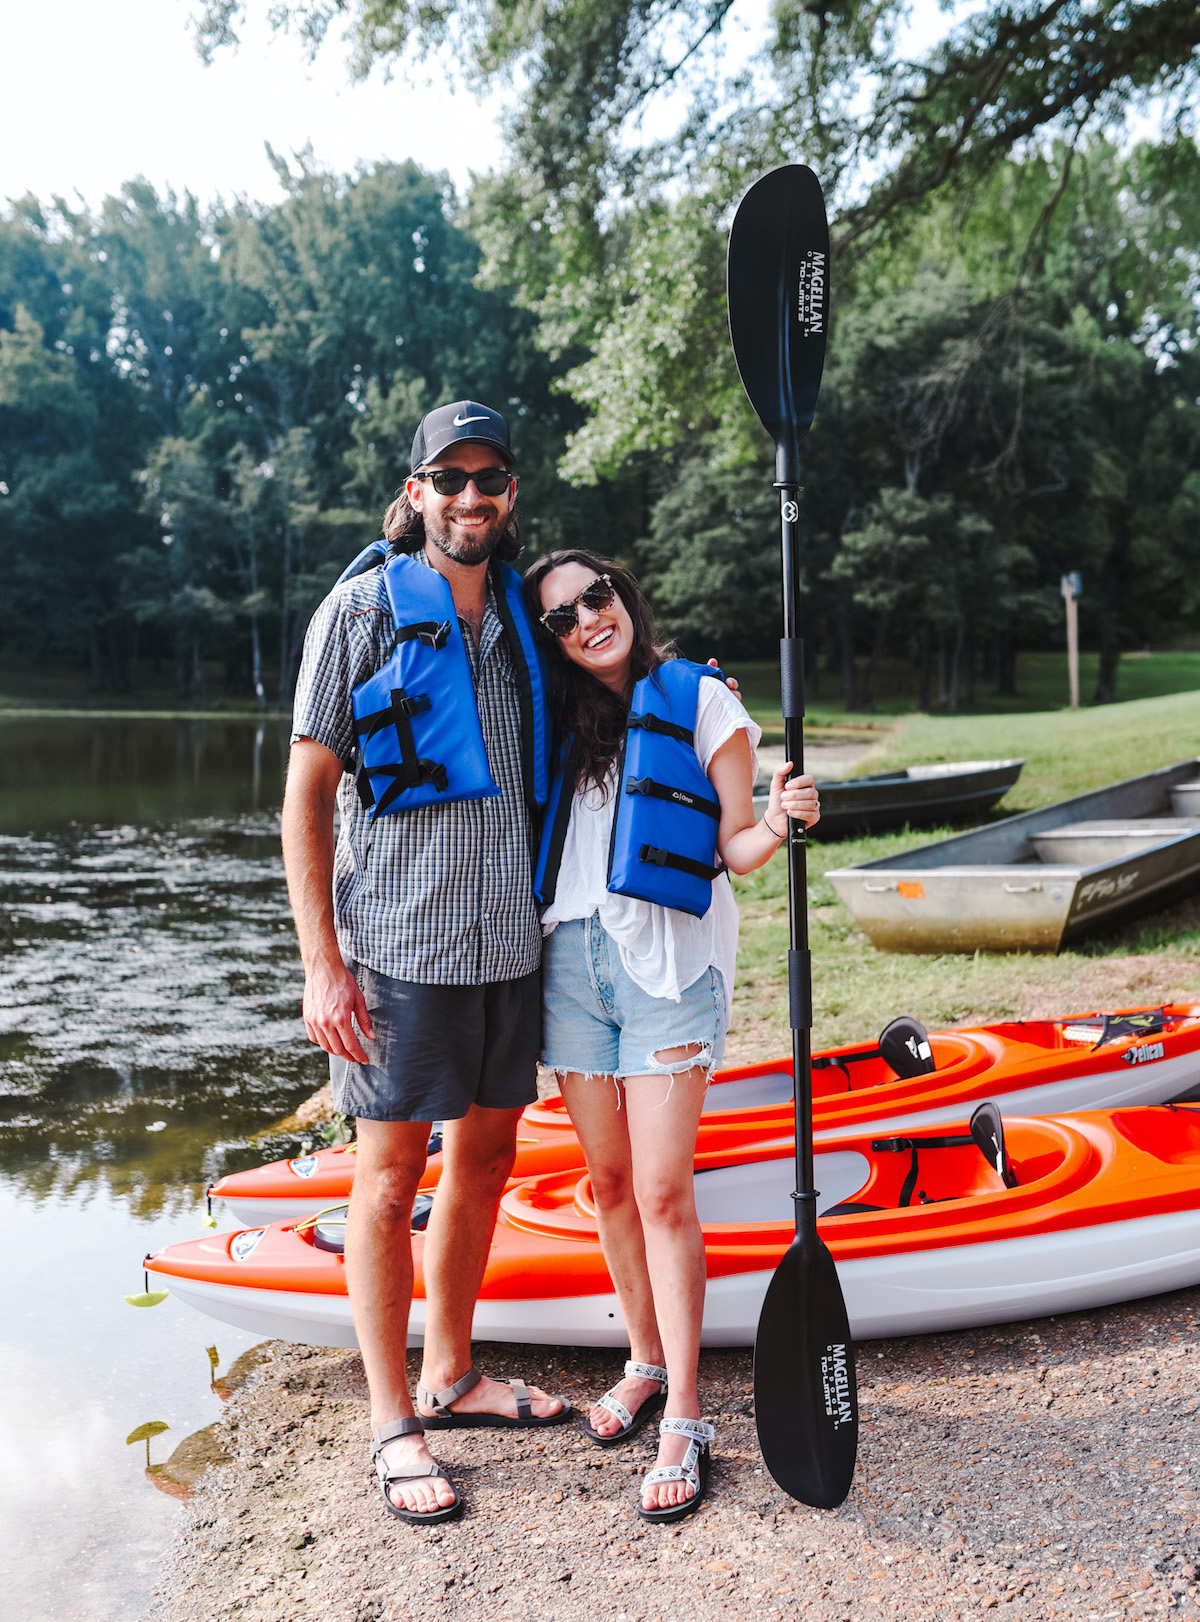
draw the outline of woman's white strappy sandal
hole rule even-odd
[[[664,1406],[667,1394],[667,1370],[663,1367],[630,1361],[624,1363],[624,1377],[658,1381],[660,1388],[659,1392],[647,1398],[632,1415],[616,1396],[619,1383],[599,1398],[594,1406],[602,1408],[618,1419],[621,1428],[611,1433],[598,1433],[586,1418],[581,1427],[585,1435],[599,1446],[606,1448],[622,1443],[638,1433]]]
[[[654,1468],[646,1474],[639,1489],[638,1514],[645,1521],[662,1524],[678,1521],[694,1513],[705,1496],[710,1472],[710,1444],[715,1434],[714,1427],[703,1421],[687,1418],[664,1418],[659,1425],[659,1435],[678,1434],[691,1438],[682,1464]],[[650,1509],[643,1507],[642,1498],[646,1488],[663,1482],[685,1480],[693,1487],[693,1495],[682,1503]]]

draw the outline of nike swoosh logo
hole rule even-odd
[[[457,415],[453,420],[453,426],[461,426],[476,421],[486,421],[489,419],[485,416],[472,416],[464,417]]]

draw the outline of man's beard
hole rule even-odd
[[[509,515],[499,515],[483,528],[464,538],[452,535],[447,513],[435,519],[432,514],[425,513],[425,535],[446,557],[467,566],[485,563],[492,555],[503,538],[509,522]],[[471,509],[458,512],[457,517],[475,516],[481,509]]]

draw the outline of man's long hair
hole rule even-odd
[[[411,505],[406,489],[402,489],[385,512],[383,524],[383,536],[391,545],[393,553],[414,553],[422,548],[425,542],[425,525],[423,515]],[[514,562],[522,550],[516,506],[514,502],[508,522],[494,550],[493,556],[507,562]]]
[[[543,609],[540,596],[541,583],[552,570],[573,562],[608,577],[630,616],[633,629],[631,678],[634,683],[679,654],[674,644],[659,638],[649,604],[636,578],[618,563],[585,550],[571,549],[553,552],[537,560],[524,575],[525,597],[539,640],[550,649],[551,695],[558,733],[575,735],[580,784],[605,790],[609,772],[619,751],[628,720],[630,693],[621,697],[564,654],[559,641],[539,621]]]

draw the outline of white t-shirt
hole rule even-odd
[[[599,914],[601,924],[617,944],[620,961],[632,980],[650,995],[676,1001],[711,966],[721,973],[728,1017],[735,972],[739,916],[727,873],[714,880],[712,905],[702,917],[607,891],[608,862],[615,797],[611,785],[606,797],[594,788],[577,789],[564,844],[555,897],[542,916],[543,933],[548,936],[558,923]],[[705,772],[715,752],[740,729],[747,731],[751,748],[752,776],[757,772],[756,747],[762,733],[738,699],[719,679],[700,681],[695,732],[695,751]]]

